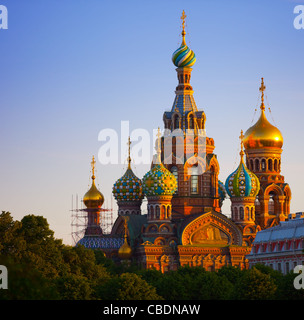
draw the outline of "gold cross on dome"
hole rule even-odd
[[[95,167],[96,162],[94,157],[93,155],[91,163],[92,169],[92,174],[94,177]]]
[[[243,140],[245,136],[243,134],[243,130],[241,130],[241,135],[239,137],[241,141],[241,152],[240,153],[242,157],[244,154],[243,147],[244,143]]]
[[[262,94],[261,96],[261,100],[262,104],[261,102],[261,108],[263,104],[264,106],[264,92],[266,88],[265,84],[264,86],[264,81],[262,76],[261,81],[261,85],[259,89]]]
[[[185,14],[184,10],[183,10],[181,18],[182,21],[183,31],[185,27],[185,19],[187,16]]]
[[[183,39],[182,41],[182,45],[186,45],[185,38],[186,33],[185,30],[185,19],[187,16],[185,14],[184,10],[183,10],[181,18],[182,22],[182,29],[183,27],[182,34]]]
[[[130,137],[129,135],[128,141],[127,145],[128,143],[128,169],[132,168],[131,167],[131,161],[130,152],[130,148],[131,142]]]

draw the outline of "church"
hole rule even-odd
[[[259,89],[261,93],[260,116],[257,122],[244,133],[240,131],[240,143],[241,149],[238,168],[228,176],[224,183],[218,180],[220,167],[217,158],[214,139],[206,136],[206,115],[204,110],[200,110],[196,105],[190,80],[192,69],[196,61],[195,53],[186,44],[185,15],[183,11],[182,20],[182,43],[172,56],[172,61],[176,69],[178,82],[171,110],[163,112],[164,135],[159,132],[155,147],[156,153],[151,164],[151,168],[141,179],[134,174],[130,154],[130,137],[129,145],[128,167],[124,175],[113,184],[113,194],[118,206],[118,216],[112,227],[111,234],[104,234],[100,224],[100,214],[104,200],[102,193],[96,187],[94,174],[95,162],[94,157],[92,163],[92,186],[82,199],[87,211],[87,224],[84,236],[77,244],[90,248],[102,250],[106,256],[119,263],[123,261],[136,262],[140,267],[162,271],[175,270],[180,266],[201,266],[210,271],[217,270],[223,266],[230,265],[248,269],[248,261],[246,257],[250,252],[257,232],[278,225],[281,221],[285,221],[290,213],[291,190],[281,174],[281,158],[283,139],[281,132],[267,120],[265,113],[264,94],[266,88],[263,77]],[[231,217],[223,215],[221,208],[223,202],[228,196],[231,202]],[[147,199],[147,214],[142,214],[141,208],[144,197]]]

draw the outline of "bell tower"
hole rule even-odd
[[[172,61],[176,68],[178,83],[175,92],[175,98],[171,110],[164,112],[163,118],[165,131],[162,140],[162,161],[166,168],[175,175],[178,185],[177,189],[172,198],[172,217],[179,219],[189,215],[201,213],[212,210],[220,212],[221,202],[218,179],[219,169],[217,158],[213,151],[215,147],[213,138],[206,137],[205,127],[206,117],[204,111],[198,109],[193,96],[193,89],[190,83],[192,68],[196,61],[195,53],[186,45],[185,19],[186,17],[184,10],[181,17],[182,23],[182,42],[180,46],[172,55]]]
[[[284,180],[284,176],[281,175],[281,158],[283,142],[283,136],[278,128],[269,123],[265,115],[264,92],[266,88],[263,77],[261,80],[261,85],[259,89],[261,94],[260,116],[257,122],[245,132],[244,144],[248,168],[259,178],[260,184],[260,191],[257,197],[256,204],[256,216],[257,222],[262,228],[266,228],[278,223],[280,220],[285,220],[290,212],[291,191],[289,185]]]

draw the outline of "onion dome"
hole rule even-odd
[[[191,67],[195,64],[196,60],[196,58],[194,52],[186,45],[185,38],[186,33],[185,30],[185,20],[186,16],[184,12],[184,10],[181,18],[182,20],[182,24],[183,28],[182,35],[183,38],[181,46],[174,52],[172,56],[172,60],[175,66],[180,68],[185,67]]]
[[[114,183],[113,190],[112,190],[114,198],[118,201],[135,201],[142,200],[144,196],[143,193],[142,188],[142,184],[140,179],[136,177],[131,168],[128,168],[124,175]]]
[[[262,83],[260,89],[262,92],[262,102],[260,107],[261,113],[259,120],[251,127],[246,131],[244,139],[244,144],[246,151],[247,149],[270,148],[282,148],[283,144],[283,137],[279,129],[271,124],[269,122],[266,117],[265,113],[264,96],[264,92],[265,88],[263,78],[262,79]]]
[[[130,136],[128,142],[129,147],[128,166],[128,168],[124,175],[114,183],[112,191],[114,198],[118,201],[138,201],[143,199],[144,195],[143,196],[142,185],[141,180],[134,174],[131,168],[130,145],[131,145]]]
[[[119,258],[124,260],[126,259],[130,259],[130,258],[132,254],[132,249],[129,245],[127,240],[127,236],[128,224],[127,226],[128,217],[124,217],[124,241],[123,245],[119,248],[118,253]]]
[[[94,156],[93,156],[91,164],[92,166],[92,183],[91,187],[84,196],[83,199],[83,201],[86,207],[89,208],[100,208],[104,202],[104,197],[102,193],[98,190],[95,184],[95,177],[94,173],[95,167],[95,163]]]
[[[177,188],[177,182],[175,176],[161,164],[155,164],[151,170],[145,174],[142,180],[143,186],[143,191],[146,196],[159,196],[163,195],[168,196],[172,196],[175,192]]]
[[[256,175],[249,170],[246,166],[243,158],[244,154],[243,147],[243,141],[240,146],[242,146],[240,154],[241,156],[241,160],[239,165],[237,169],[233,173],[229,175],[225,183],[225,187],[227,192],[230,197],[256,197],[259,191],[260,187],[259,180]],[[242,130],[241,136],[243,140],[244,135]]]
[[[144,194],[148,197],[151,196],[172,196],[175,192],[177,188],[177,182],[175,176],[167,169],[164,166],[161,162],[161,158],[160,153],[161,153],[160,146],[160,132],[158,129],[158,141],[157,156],[157,160],[152,169],[145,174],[142,180]]]

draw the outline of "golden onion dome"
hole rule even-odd
[[[118,253],[119,258],[123,260],[126,260],[131,258],[132,254],[132,249],[129,245],[127,240],[128,226],[127,221],[128,223],[129,217],[125,216],[123,216],[124,222],[124,241],[123,245],[119,248]]]
[[[251,127],[246,131],[244,139],[244,143],[245,149],[255,149],[267,147],[282,148],[283,144],[283,137],[279,129],[271,124],[269,122],[266,117],[264,109],[261,110],[261,115],[259,119],[256,124]]]
[[[118,254],[119,258],[124,260],[129,259],[130,259],[130,258],[132,254],[132,250],[131,248],[127,242],[126,237],[123,244],[120,248],[119,247]]]
[[[269,148],[282,148],[283,144],[283,137],[279,129],[268,122],[265,114],[264,95],[265,85],[262,77],[262,79],[260,90],[262,93],[260,110],[261,108],[261,114],[259,120],[251,127],[246,131],[243,142],[244,142],[244,146],[246,150],[250,149]]]
[[[91,163],[92,165],[92,170],[93,174],[91,178],[92,178],[92,183],[91,187],[86,193],[83,198],[83,201],[86,207],[89,208],[100,208],[104,202],[104,197],[102,193],[98,190],[95,184],[95,176],[94,174],[95,164],[94,155]]]

